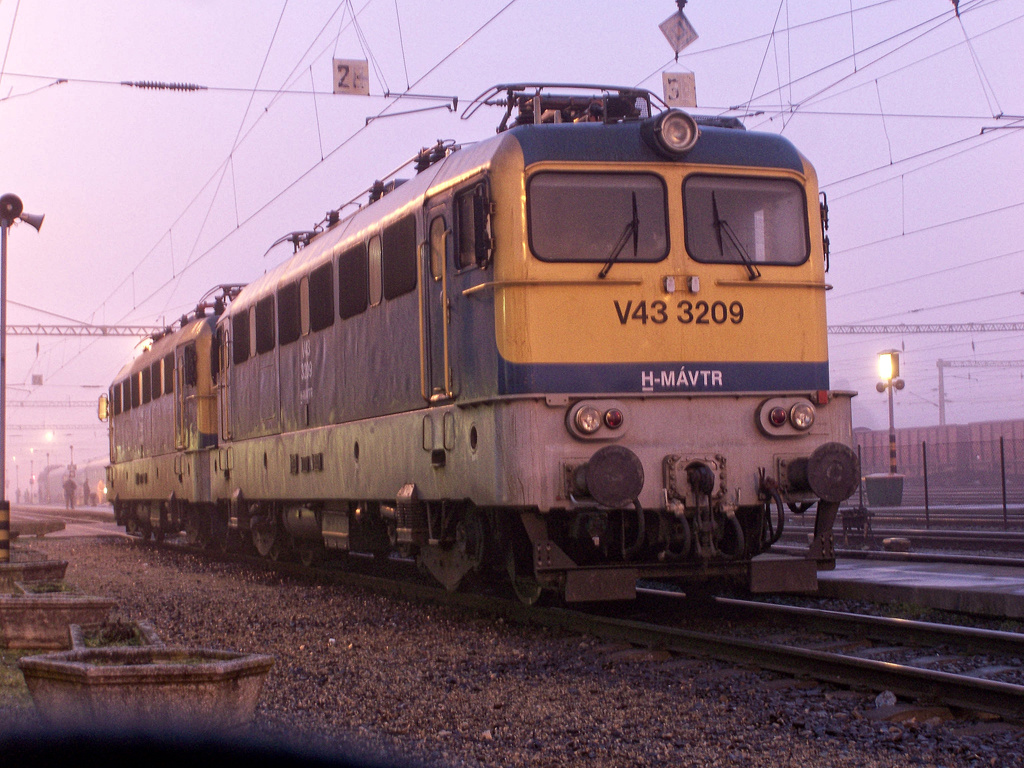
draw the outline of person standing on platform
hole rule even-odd
[[[69,476],[65,480],[63,486],[65,497],[66,509],[73,510],[75,507],[75,496],[77,489],[77,485],[74,479]]]

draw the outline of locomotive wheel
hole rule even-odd
[[[300,563],[305,567],[309,568],[322,563],[325,558],[326,552],[322,542],[317,543],[305,543],[298,547],[297,551]]]
[[[482,515],[474,511],[468,511],[461,515],[455,529],[455,547],[466,560],[472,570],[477,571],[481,568],[484,556],[486,536]]]
[[[195,512],[187,511],[185,515],[185,520],[184,522],[186,545],[196,547],[205,545],[208,539],[202,527],[198,516]]]
[[[154,539],[157,543],[161,543],[164,541],[166,532],[169,524],[167,512],[163,505],[161,505],[159,513],[159,523],[157,527],[152,529]]]
[[[543,589],[539,582],[534,578],[532,573],[526,574],[521,565],[517,565],[517,558],[511,550],[508,555],[506,567],[514,595],[523,605],[532,606],[539,602],[543,594]]]
[[[232,532],[229,530],[227,515],[223,513],[218,509],[212,517],[210,521],[210,533],[206,540],[206,546],[211,549],[225,554],[231,547]]]
[[[259,556],[277,561],[280,557],[282,549],[280,538],[274,518],[270,516],[260,516],[252,520],[251,527],[252,543]]]

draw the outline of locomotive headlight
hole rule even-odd
[[[776,406],[769,411],[768,418],[772,426],[781,427],[785,425],[788,417],[786,409],[780,406]]]
[[[575,417],[575,426],[582,432],[586,434],[592,434],[598,430],[602,423],[602,414],[595,408],[591,406],[584,406],[577,411]]]
[[[669,157],[676,157],[684,153],[693,147],[699,137],[699,129],[695,120],[689,114],[677,109],[669,109],[659,115],[644,122],[641,128],[642,135],[647,143],[660,153]]]
[[[794,405],[791,410],[789,415],[790,421],[795,428],[799,430],[807,430],[814,424],[815,412],[813,405],[808,402],[802,402]]]

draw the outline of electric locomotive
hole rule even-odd
[[[113,386],[111,495],[122,519],[188,534],[218,547],[240,542],[271,558],[294,552],[306,562],[349,551],[411,556],[450,590],[471,579],[506,580],[525,603],[553,591],[567,601],[630,599],[640,577],[700,585],[734,582],[756,592],[814,589],[817,569],[834,566],[831,531],[837,508],[860,481],[850,424],[850,393],[829,389],[825,310],[824,217],[813,168],[784,137],[746,131],[736,120],[696,119],[677,108],[654,112],[654,95],[639,89],[515,84],[498,86],[472,103],[467,115],[488,104],[506,109],[496,137],[461,147],[443,141],[418,153],[413,178],[376,182],[369,204],[343,218],[335,211],[313,232],[291,234],[295,255],[221,303],[219,317],[187,320],[171,345],[186,344],[195,326],[210,340],[208,357],[199,346],[197,405],[217,417],[196,427],[197,440],[175,443],[172,484],[142,495],[131,430],[123,431],[125,387]],[[806,554],[790,557],[769,552],[788,516],[816,506],[815,534]],[[194,378],[174,373],[174,386]]]

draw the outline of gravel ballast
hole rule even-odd
[[[309,583],[238,565],[206,561],[193,556],[145,548],[130,540],[111,538],[46,539],[32,547],[70,562],[66,578],[86,593],[116,598],[118,615],[131,620],[150,619],[165,642],[271,654],[277,660],[266,681],[250,734],[315,749],[355,751],[388,760],[451,766],[905,766],[1024,766],[1021,728],[974,717],[952,718],[941,709],[876,708],[876,692],[855,692],[729,665],[606,644],[592,638],[548,631],[346,588]],[[6,724],[29,725],[35,717],[21,705],[0,700],[0,716]]]

